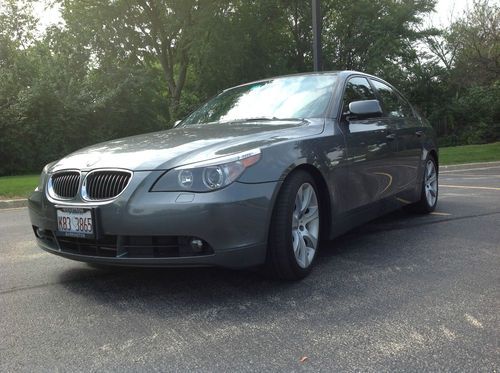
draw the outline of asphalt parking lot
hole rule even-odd
[[[323,243],[314,272],[302,282],[290,283],[270,281],[256,273],[213,269],[164,270],[97,269],[48,254],[36,247],[25,208],[0,211],[0,371],[171,371],[175,370],[204,371],[382,371],[499,371],[499,355],[500,176],[500,163],[443,168],[440,175],[440,199],[436,213],[426,216],[416,216],[400,211],[372,222],[332,242]]]

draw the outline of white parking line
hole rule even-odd
[[[500,191],[500,188],[492,187],[471,186],[452,185],[440,184],[439,184],[439,187],[455,188],[464,189],[472,189],[491,190]]]
[[[449,197],[464,197],[477,196],[477,194],[463,193],[445,193],[441,192],[440,194],[440,198]]]
[[[500,165],[500,162],[498,161],[489,161],[485,162],[481,162],[465,163],[460,164],[446,165],[442,166],[443,169],[456,167],[467,166],[474,166],[486,165],[484,166],[491,165]]]
[[[500,166],[494,166],[490,167],[472,168],[456,170],[441,171],[440,174],[449,173],[453,173],[470,171],[481,170],[496,169],[500,169]]]
[[[454,174],[448,173],[447,172],[446,177],[452,176],[463,177],[487,177],[485,178],[494,177],[500,177],[500,174],[490,174],[492,175],[484,174]]]

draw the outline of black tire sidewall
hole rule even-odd
[[[321,215],[320,200],[317,187],[314,179],[308,172],[299,169],[285,179],[278,196],[273,213],[268,243],[268,262],[272,267],[274,274],[281,278],[288,279],[299,279],[305,277],[311,270],[317,255],[319,244],[320,231],[318,237],[318,244],[315,255],[313,259],[307,268],[303,268],[298,264],[293,250],[292,233],[292,221],[296,195],[299,189],[303,184],[307,183],[311,185],[315,191],[318,202],[318,210],[321,223]]]

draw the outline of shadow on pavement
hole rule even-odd
[[[394,266],[395,261],[410,261],[414,259],[406,258],[399,243],[374,245],[365,225],[333,241],[323,242],[316,262],[316,266],[310,276],[301,281],[293,282],[269,280],[257,271],[236,271],[218,268],[154,269],[142,269],[113,267],[97,269],[84,264],[74,266],[60,274],[60,282],[67,290],[83,298],[87,301],[107,306],[110,310],[125,309],[146,314],[180,312],[184,313],[187,317],[191,314],[218,312],[222,309],[223,319],[241,318],[241,314],[253,309],[268,310],[270,316],[280,312],[293,312],[297,304],[303,304],[303,310],[313,309],[311,302],[346,303],[352,297],[361,297],[369,290],[370,282],[361,283],[352,276],[364,272],[366,266],[373,266],[381,270]],[[407,222],[414,219],[404,212],[397,212],[368,224],[390,224],[405,218]],[[377,278],[381,287],[386,286],[382,282],[384,278]],[[353,310],[345,309],[345,317]],[[244,317],[254,317],[250,314]]]

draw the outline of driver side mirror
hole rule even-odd
[[[347,120],[359,120],[376,117],[380,117],[383,113],[382,109],[378,100],[364,100],[360,101],[354,101],[349,104],[349,112],[345,113]]]
[[[177,122],[176,120],[173,126],[174,128],[178,126],[180,124],[181,120],[177,120]]]

